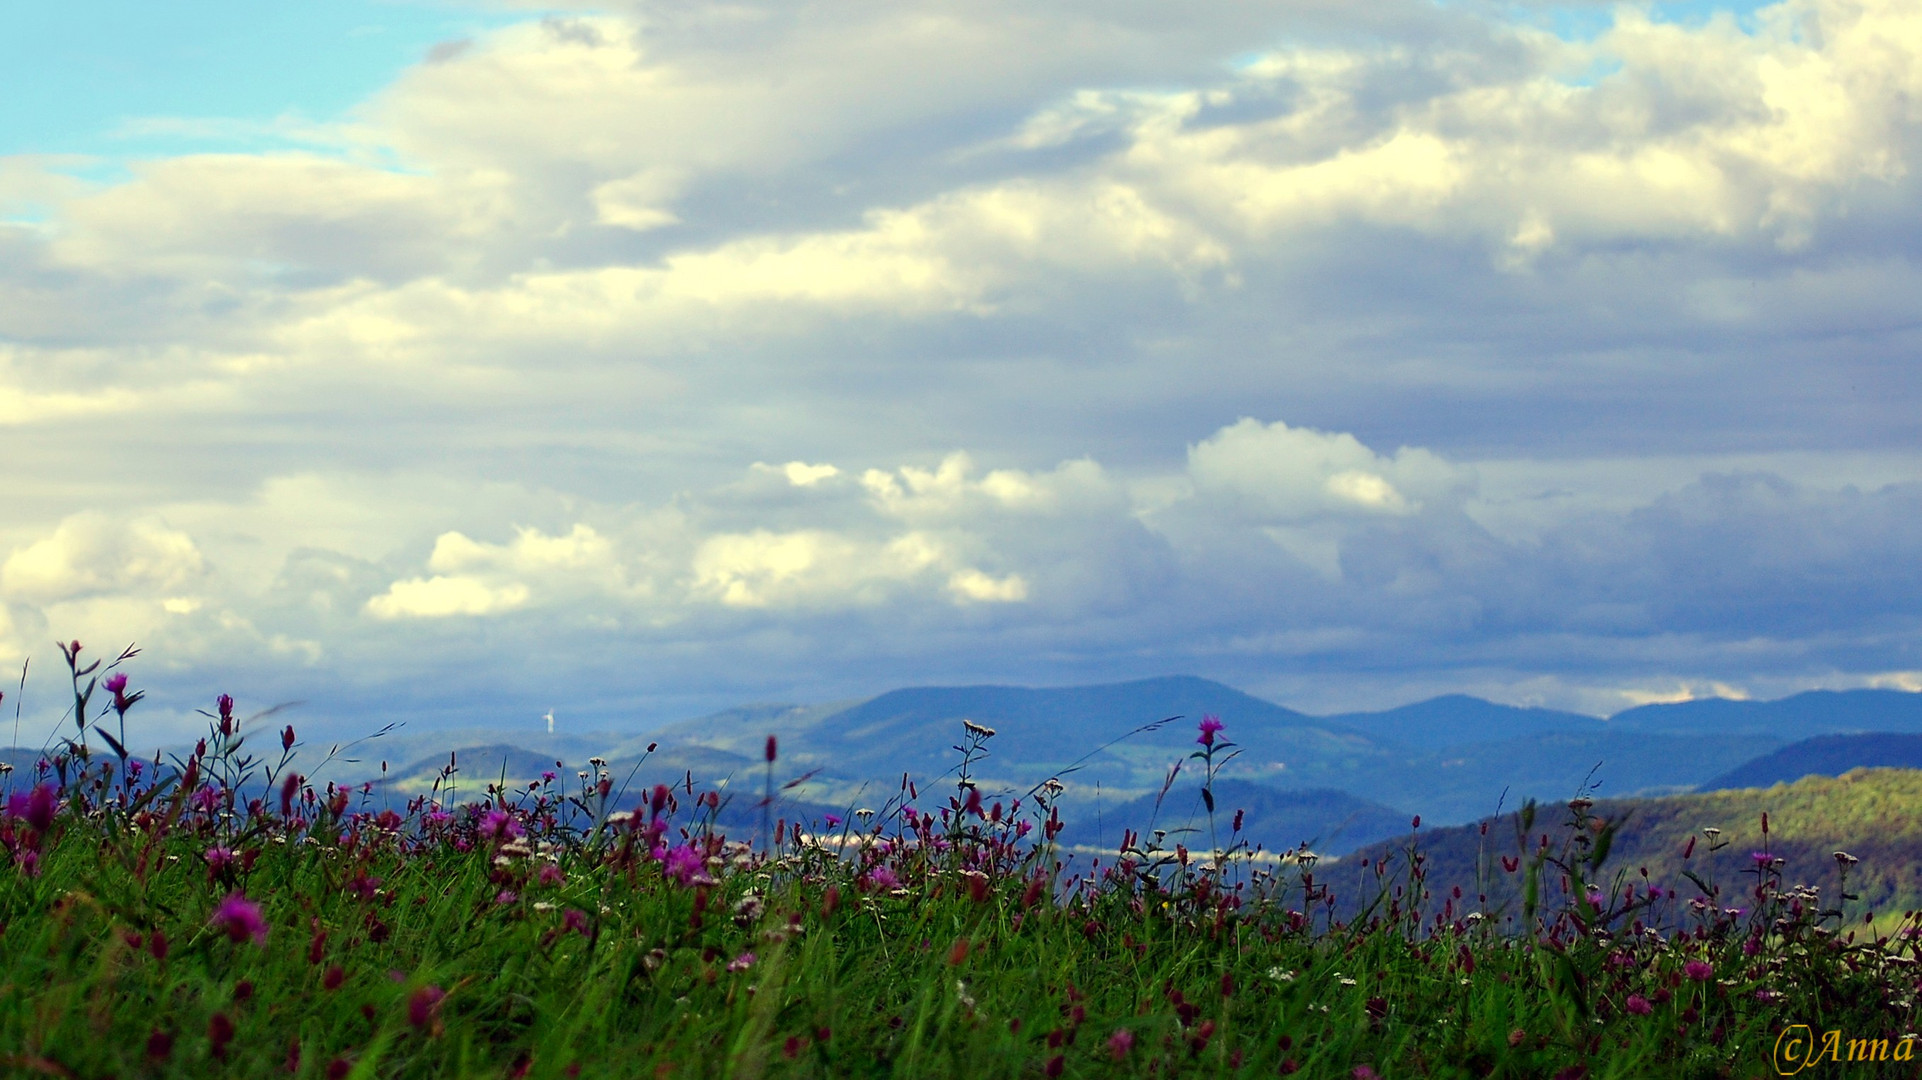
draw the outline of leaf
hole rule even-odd
[[[1211,815],[1215,810],[1215,801],[1211,790],[1204,786],[1201,790],[1201,795],[1207,810]]]
[[[121,743],[112,736],[102,725],[96,724],[94,729],[124,763],[130,756]]]

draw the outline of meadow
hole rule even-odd
[[[0,835],[0,1063],[9,1075],[77,1077],[1231,1077],[1708,1077],[1773,1075],[1784,1030],[1841,1031],[1875,1061],[1812,1063],[1852,1075],[1914,1075],[1919,921],[1911,914],[1845,926],[1846,876],[1827,894],[1767,847],[1722,860],[1722,880],[1692,862],[1675,881],[1617,872],[1611,853],[1622,827],[1581,796],[1564,806],[1522,808],[1514,836],[1483,829],[1480,869],[1502,888],[1431,884],[1418,821],[1390,857],[1330,865],[1306,849],[1256,860],[1233,808],[1208,796],[1210,837],[1195,849],[1133,834],[1107,860],[1070,859],[1060,847],[1059,783],[996,796],[970,781],[996,733],[971,723],[959,735],[960,766],[936,788],[905,778],[891,799],[798,823],[775,817],[777,743],[766,741],[760,827],[735,838],[717,824],[724,796],[689,782],[630,791],[598,761],[512,786],[446,780],[397,808],[297,772],[298,733],[217,698],[199,746],[161,761],[127,754],[127,726],[140,701],[119,659],[92,663],[75,643],[66,655],[75,696],[68,734],[38,763],[9,772]],[[1195,729],[1192,767],[1207,790],[1235,750],[1232,723],[1205,716]]]

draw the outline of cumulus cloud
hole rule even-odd
[[[66,518],[49,535],[14,550],[0,566],[0,586],[8,597],[40,604],[107,593],[137,592],[147,594],[178,588],[202,576],[207,569],[193,538],[153,516],[117,520],[101,512],[85,512]]]
[[[1377,454],[1348,433],[1330,433],[1244,418],[1188,449],[1188,472],[1199,495],[1222,500],[1252,520],[1285,523],[1349,514],[1405,516],[1422,510],[1424,502],[1455,497],[1473,478],[1426,449],[1402,447],[1391,458]]]

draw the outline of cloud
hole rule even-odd
[[[1473,483],[1471,475],[1425,449],[1404,447],[1391,457],[1380,456],[1348,433],[1330,433],[1244,418],[1188,449],[1188,471],[1198,495],[1225,503],[1251,520],[1287,524],[1334,515],[1408,515],[1422,510],[1425,501],[1454,498]]]
[[[383,619],[490,615],[512,610],[526,604],[530,592],[525,585],[517,584],[495,587],[473,577],[458,575],[437,575],[426,579],[418,578],[395,582],[387,592],[368,601],[366,607],[370,614]]]
[[[192,538],[150,515],[120,521],[92,510],[65,518],[50,535],[14,550],[0,566],[0,585],[7,597],[41,604],[113,592],[150,593],[173,589],[203,576],[208,570]]]
[[[1566,41],[1481,7],[1258,2],[1176,12],[1163,4],[615,4],[573,16],[543,12],[436,53],[354,111],[303,128],[292,152],[155,155],[116,172],[96,162],[0,159],[0,450],[10,469],[2,647],[19,651],[55,632],[139,632],[190,676],[244,668],[373,700],[439,672],[496,694],[580,692],[626,703],[839,694],[943,677],[1051,682],[1191,669],[1304,695],[1501,687],[1583,703],[1682,686],[1784,687],[1916,671],[1915,394],[1919,15],[1896,0],[1804,0],[1683,26],[1625,8],[1592,40]]]

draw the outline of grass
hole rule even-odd
[[[777,827],[755,847],[716,828],[717,794],[656,786],[635,806],[614,806],[608,775],[552,777],[460,805],[429,791],[400,811],[371,812],[363,792],[310,784],[290,770],[296,736],[238,722],[224,697],[203,746],[180,760],[139,762],[120,753],[126,710],[138,701],[120,682],[94,719],[94,678],[76,648],[69,657],[82,724],[36,775],[11,776],[0,846],[0,1062],[10,1074],[93,1077],[687,1077],[1422,1076],[1597,1077],[1766,1075],[1778,1033],[1792,1023],[1893,1040],[1915,1029],[1915,922],[1879,939],[1848,940],[1830,903],[1761,866],[1740,912],[1688,891],[1588,899],[1583,882],[1602,879],[1612,832],[1591,829],[1585,804],[1551,826],[1558,843],[1514,853],[1524,909],[1501,913],[1427,886],[1418,847],[1366,898],[1334,896],[1311,855],[1275,866],[1248,862],[1223,805],[1218,855],[1130,843],[1116,862],[1078,868],[1056,849],[1055,789],[997,799],[964,784],[935,793],[909,785],[871,813]],[[1208,778],[1233,749],[1224,732],[1195,751]],[[1549,905],[1539,884],[1567,873],[1574,897]],[[965,732],[966,758],[978,761],[993,735]]]

